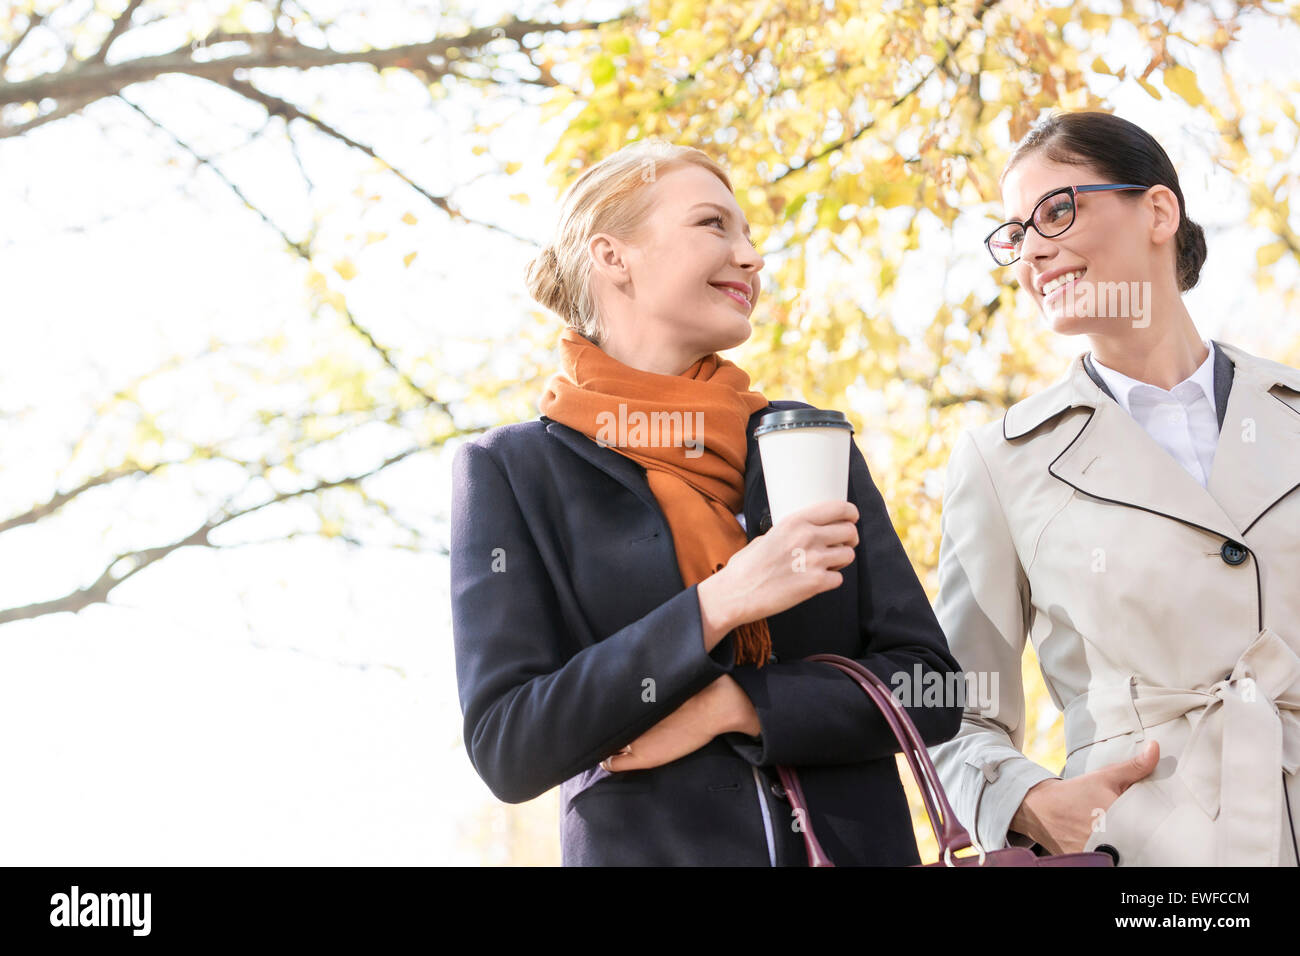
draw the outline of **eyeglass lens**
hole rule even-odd
[[[1049,238],[1060,235],[1072,224],[1075,212],[1074,198],[1071,192],[1063,191],[1044,198],[1036,207],[1033,213],[1033,222],[1040,233]],[[1010,223],[1003,226],[990,237],[989,246],[996,260],[1003,264],[1009,264],[1019,256],[1025,229],[1019,223]]]

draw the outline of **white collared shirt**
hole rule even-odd
[[[1092,363],[1122,408],[1203,487],[1207,487],[1219,435],[1218,419],[1214,396],[1215,346],[1206,341],[1209,355],[1196,371],[1169,391],[1129,377],[1102,364],[1093,355]]]

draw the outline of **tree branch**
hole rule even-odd
[[[33,129],[52,121],[58,120],[77,113],[92,101],[92,98],[84,97],[66,99],[48,112],[18,125],[0,125],[0,139],[22,136]]]
[[[159,468],[178,462],[163,462],[155,465],[118,468],[100,474],[91,478],[69,491],[53,495],[49,500],[26,511],[0,522],[0,533],[33,523],[57,511],[72,500],[93,489],[115,482],[124,477],[149,475]]]
[[[186,547],[216,547],[210,540],[211,533],[224,525],[278,503],[340,487],[358,483],[425,449],[417,445],[390,457],[368,471],[335,480],[323,480],[299,490],[279,493],[260,503],[210,519],[181,539],[165,545],[120,554],[110,561],[94,583],[55,599],[0,611],[0,625],[14,621],[34,618],[58,612],[77,612],[93,604],[106,602],[112,591],[139,572],[176,551]]]
[[[314,48],[280,34],[228,34],[216,30],[201,39],[204,47],[229,41],[242,42],[253,48],[253,52],[205,60],[195,59],[195,50],[187,45],[166,53],[112,64],[87,59],[70,69],[13,82],[0,82],[0,104],[38,102],[44,98],[89,97],[89,101],[116,94],[130,84],[152,80],[166,73],[180,73],[223,83],[245,70],[286,68],[302,70],[363,62],[377,68],[419,69],[435,76],[447,75],[450,51],[476,50],[497,39],[509,39],[519,43],[525,35],[542,32],[581,32],[624,19],[552,23],[514,19],[498,26],[478,28],[462,35],[388,48],[348,51]]]
[[[464,214],[445,197],[433,195],[391,164],[378,155],[372,147],[355,140],[316,117],[304,113],[294,104],[259,89],[249,82],[232,78],[220,84],[231,90],[263,106],[271,116],[281,115],[287,123],[295,119],[304,121],[330,136],[363,153],[381,164],[429,202],[444,212],[451,218],[475,224],[503,233],[518,241],[531,245],[537,245],[534,241],[518,235],[493,224],[472,219]]]
[[[776,183],[789,176],[802,171],[818,161],[844,148],[870,131],[876,125],[877,117],[873,119],[851,134],[829,145],[807,158],[797,166],[792,167],[772,179],[769,184]],[[943,56],[932,66],[930,70],[908,89],[898,96],[887,108],[884,112],[890,112],[896,109],[917,93],[934,74],[944,68],[976,28],[972,24],[954,44],[949,45]],[[977,25],[983,15],[1000,1],[998,0],[986,0],[972,12]]]
[[[198,163],[211,169],[244,204],[280,235],[286,246],[310,265],[314,257],[309,244],[291,239],[262,209],[255,204],[209,159],[200,155],[196,150],[136,104],[121,96],[122,100],[157,128],[171,137],[176,144],[193,156]],[[364,325],[360,323],[345,303],[341,310],[343,317],[352,328],[399,378],[403,383],[426,401],[430,407],[452,417],[449,407],[416,383],[395,361],[390,351],[379,343]]]
[[[110,32],[101,45],[84,63],[91,64],[100,64],[104,63],[108,49],[122,33],[129,29],[134,12],[144,0],[129,0],[126,10],[115,19]]]
[[[0,78],[2,78],[4,70],[11,56],[23,43],[33,30],[43,22],[45,18],[44,14],[33,12],[29,16],[28,22],[22,33],[12,45],[0,54]]]

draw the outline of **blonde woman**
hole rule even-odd
[[[1197,282],[1207,252],[1201,229],[1188,218],[1175,169],[1156,139],[1130,122],[1102,112],[1054,115],[1020,143],[1001,178],[1006,218],[985,240],[994,262],[1009,269],[1059,335],[1086,335],[1091,350],[1075,359],[1059,382],[1011,407],[1004,418],[963,436],[952,454],[945,497],[937,614],[964,667],[1000,675],[997,706],[967,710],[958,738],[935,749],[936,763],[958,816],[988,850],[1014,842],[1064,852],[1107,847],[1121,865],[1296,865],[1300,784],[1300,372],[1201,336],[1181,295]],[[1059,774],[1025,757],[1021,658],[1026,639],[1032,640],[1052,702],[1064,712],[1066,760]]]
[[[749,375],[717,354],[747,340],[763,265],[724,170],[699,150],[642,141],[585,170],[566,194],[556,240],[529,268],[530,293],[565,320],[559,368],[541,398],[541,419],[497,428],[460,448],[455,456],[451,564],[454,638],[466,747],[473,765],[498,798],[517,803],[561,787],[561,844],[565,865],[807,865],[802,836],[772,768],[797,766],[821,843],[838,863],[896,865],[919,862],[907,805],[894,762],[895,739],[854,684],[830,666],[800,662],[807,654],[833,652],[859,659],[888,682],[896,672],[947,675],[957,667],[858,450],[853,448],[849,502],[813,505],[772,525],[753,430],[764,411],[807,406],[769,400],[749,387]],[[910,712],[928,743],[947,739],[956,731],[960,708],[916,705]]]

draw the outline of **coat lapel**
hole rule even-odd
[[[1004,422],[1004,434],[1010,441],[1024,436],[1044,422],[1072,408],[1086,407],[1091,410],[1074,439],[1049,466],[1050,474],[1089,496],[1165,516],[1237,540],[1243,534],[1211,495],[1172,458],[1090,377],[1082,357],[1076,358],[1066,376],[1055,385],[1009,409]]]
[[[659,510],[659,506],[651,491],[643,469],[635,461],[609,448],[601,447],[594,439],[543,415],[541,420],[546,423],[547,432],[580,456],[626,487],[651,508]]]
[[[1048,469],[1054,476],[1088,495],[1172,518],[1235,540],[1243,534],[1212,496],[1162,448],[1114,401],[1104,398],[1098,389],[1098,399],[1093,413],[1075,440]]]
[[[1222,430],[1235,373],[1235,367],[1221,344],[1213,341],[1215,348],[1214,385],[1216,413],[1220,430]]]
[[[610,448],[604,448],[588,436],[542,415],[548,432],[567,447],[634,493],[651,508],[661,510],[646,479],[644,469],[631,459]],[[742,505],[748,539],[752,539],[770,528],[770,515],[767,510],[765,487],[762,478],[761,460],[753,433],[762,415],[777,408],[796,407],[798,403],[778,402],[752,414],[746,426],[747,446],[745,485]]]
[[[747,424],[747,442],[746,473],[743,509],[748,540],[751,541],[771,528],[771,516],[769,511],[758,443],[753,433],[761,417],[768,412],[785,407],[791,403],[777,402],[753,414]]]
[[[1221,346],[1235,367],[1208,486],[1211,494],[1244,533],[1277,501],[1300,486],[1300,397],[1300,372],[1278,364],[1262,360],[1229,346]],[[1289,391],[1291,404],[1282,399]]]

